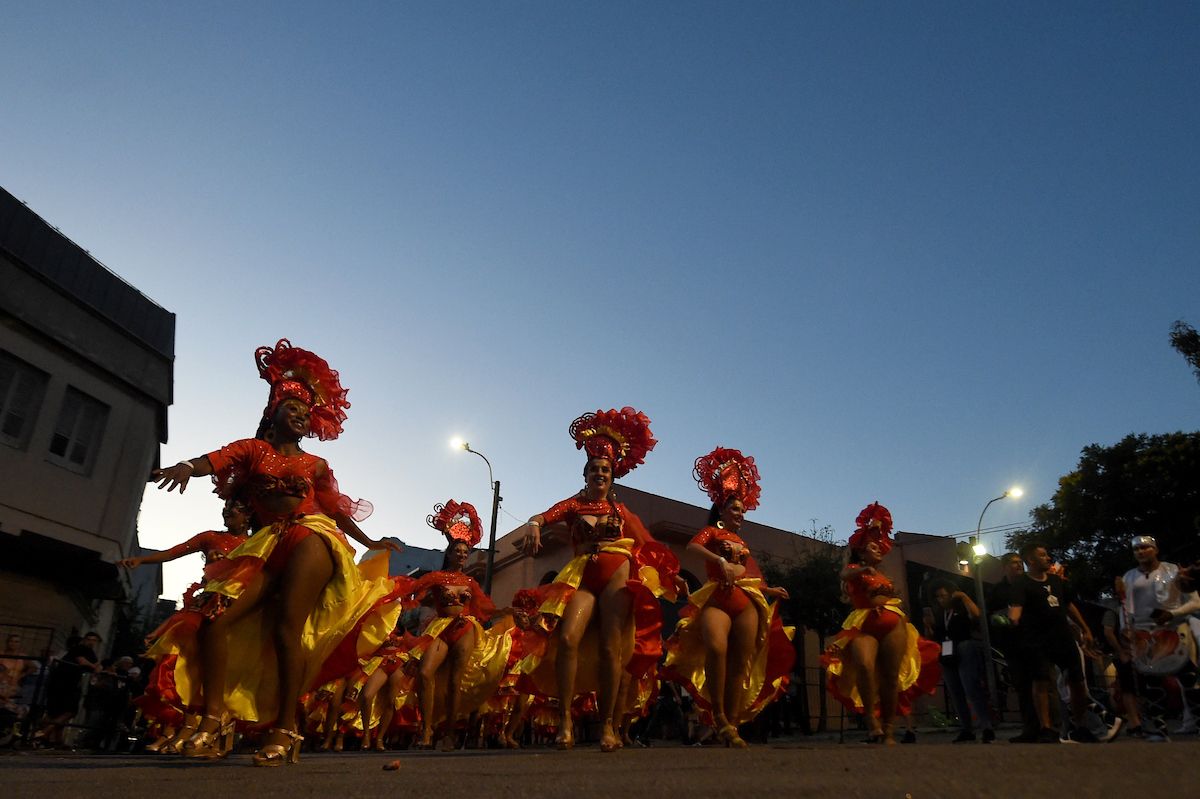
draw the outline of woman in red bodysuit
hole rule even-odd
[[[416,644],[400,657],[407,661],[406,671],[414,676],[421,717],[421,732],[416,748],[431,748],[439,720],[442,729],[438,747],[442,751],[452,751],[457,747],[456,726],[460,718],[475,710],[494,694],[504,674],[511,646],[507,624],[486,630],[481,626],[496,614],[496,609],[477,581],[463,572],[471,552],[481,539],[482,527],[475,509],[470,503],[451,501],[436,506],[426,523],[444,534],[449,542],[442,570],[428,574],[418,580],[412,595],[417,602],[432,596],[437,616],[423,632]]]
[[[775,606],[768,603],[769,598],[788,599],[787,590],[767,586],[745,542],[738,534],[746,511],[757,507],[760,494],[758,470],[752,458],[743,456],[740,451],[718,447],[695,462],[694,477],[713,502],[708,524],[688,543],[688,551],[703,559],[709,581],[691,596],[668,646],[664,675],[687,688],[701,708],[712,713],[719,738],[728,746],[743,748],[747,745],[738,733],[738,726],[751,720],[786,688],[795,653],[791,641],[794,630],[782,626]]]
[[[655,444],[646,415],[629,408],[599,412],[578,417],[568,429],[578,449],[586,449],[585,489],[528,520],[525,549],[535,556],[542,546],[541,529],[562,521],[568,526],[576,557],[559,572],[539,613],[550,634],[543,650],[529,654],[515,669],[533,680],[530,690],[558,697],[561,720],[555,745],[570,749],[574,743],[571,709],[574,696],[596,689],[602,726],[601,749],[606,752],[621,748],[616,708],[623,667],[637,680],[656,664],[661,653],[661,613],[657,596],[667,595],[674,599],[679,564],[668,548],[652,540],[639,519],[614,497],[612,482],[638,466]],[[599,639],[595,650],[583,643],[589,630]],[[589,662],[587,669],[580,669],[581,649],[587,653],[582,659]]]
[[[373,651],[392,629],[399,612],[391,580],[362,578],[345,533],[369,549],[399,549],[398,543],[372,540],[356,524],[369,513],[369,503],[355,502],[341,493],[326,460],[301,451],[300,441],[309,435],[328,441],[340,435],[349,405],[337,374],[323,359],[282,339],[274,348],[260,347],[255,353],[260,375],[272,385],[257,438],[240,440],[202,456],[152,473],[160,488],[184,490],[191,477],[213,475],[218,495],[244,497],[262,528],[229,555],[224,576],[205,585],[214,609],[198,632],[201,686],[187,685],[191,700],[202,698],[205,715],[198,732],[184,746],[184,756],[208,759],[225,755],[231,742],[234,719],[253,724],[274,723],[253,763],[270,767],[297,760],[302,737],[296,730],[298,698],[304,689],[346,672],[362,650]],[[164,654],[185,652],[188,642],[160,638],[152,649]],[[268,605],[273,614],[273,624],[262,623]],[[263,630],[272,630],[271,640],[263,641]]]
[[[121,559],[117,565],[131,570],[142,565],[169,562],[197,552],[203,553],[205,566],[202,580],[190,586],[183,599],[183,607],[178,614],[194,614],[202,611],[197,602],[197,595],[202,592],[204,583],[218,574],[218,565],[229,553],[246,540],[250,524],[249,506],[237,499],[227,500],[222,512],[227,531],[205,531],[170,549],[152,554]],[[178,753],[183,743],[195,732],[200,720],[199,714],[183,714],[174,683],[175,657],[166,657],[157,662],[149,677],[146,690],[136,701],[144,717],[163,726],[163,735],[146,747],[146,751],[154,753]],[[186,619],[174,615],[149,637],[155,638],[172,623],[186,623]]]
[[[891,581],[878,568],[891,546],[892,518],[890,512],[877,502],[861,511],[856,521],[857,529],[849,541],[849,561],[840,576],[853,609],[821,659],[828,669],[828,688],[849,710],[864,714],[869,728],[868,742],[894,744],[893,727],[897,712],[906,713],[912,698],[919,692],[932,693],[940,679],[939,646],[920,637],[902,609]]]

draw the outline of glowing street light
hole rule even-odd
[[[980,538],[983,518],[991,504],[1006,498],[1019,498],[1024,494],[1023,489],[1018,486],[1013,486],[1004,492],[1001,496],[991,499],[984,507],[980,515],[972,544],[972,550],[976,557],[974,567],[976,598],[980,611],[980,620],[985,650],[985,666],[992,706],[999,707],[999,697],[988,622],[988,615],[982,577],[982,559],[988,550],[982,543]]]
[[[453,449],[466,451],[477,455],[483,459],[487,465],[489,476],[489,482],[493,491],[493,503],[489,536],[489,542],[483,586],[484,593],[490,594],[491,592],[499,505],[502,500],[500,493],[500,482],[494,479],[492,466],[486,456],[470,447],[469,443],[459,436],[454,436],[449,443]]]

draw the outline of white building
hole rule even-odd
[[[158,465],[159,447],[167,438],[167,408],[171,404],[175,317],[123,281],[5,190],[0,189],[0,476],[0,625],[49,627],[43,645],[61,646],[69,634],[95,629],[110,643],[119,605],[131,595],[128,578],[113,563],[135,552],[137,512],[150,470]]]

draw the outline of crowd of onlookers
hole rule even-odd
[[[50,747],[67,746],[113,751],[128,745],[136,711],[132,702],[144,689],[143,670],[130,655],[104,659],[100,655],[101,637],[92,631],[81,637],[75,635],[67,641],[66,648],[57,654],[29,655],[19,632],[6,635],[3,654],[0,658],[0,745],[6,745],[25,733],[33,745]]]

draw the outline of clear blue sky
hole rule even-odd
[[[579,412],[630,404],[650,414],[660,445],[627,483],[700,505],[691,461],[718,443],[756,456],[765,488],[756,521],[796,530],[817,519],[845,537],[862,505],[877,499],[892,508],[899,529],[950,534],[973,528],[982,505],[1015,481],[1028,495],[992,506],[986,524],[1017,523],[1048,497],[1087,443],[1112,443],[1126,434],[1200,428],[1200,387],[1166,338],[1174,319],[1200,323],[1200,7],[1187,3],[449,3],[69,4],[7,3],[0,41],[0,183],[178,318],[175,398],[166,463],[252,434],[267,392],[252,367],[252,349],[286,335],[341,370],[354,406],[342,440],[310,447],[331,461],[346,491],[376,503],[366,531],[432,547],[440,540],[422,521],[434,503],[452,497],[490,506],[484,463],[445,445],[458,432],[493,460],[511,516],[524,519],[577,489],[581,462],[565,430]],[[199,484],[184,497],[148,496],[141,518],[143,543],[161,547],[220,524],[217,501]],[[190,561],[167,571],[172,598],[200,569]]]

